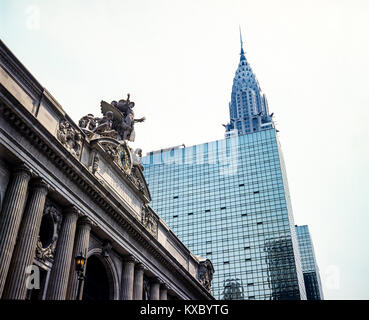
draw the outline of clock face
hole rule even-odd
[[[121,165],[124,171],[128,173],[130,173],[132,165],[131,155],[129,151],[125,145],[121,147],[120,154],[120,159]]]

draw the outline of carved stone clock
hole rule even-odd
[[[126,144],[121,144],[119,147],[119,154],[120,164],[124,171],[128,174],[132,173],[131,172],[132,166],[132,158],[131,153]]]

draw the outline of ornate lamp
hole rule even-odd
[[[75,257],[75,269],[77,273],[78,277],[78,287],[76,300],[80,300],[82,299],[82,286],[85,279],[85,271],[86,257],[81,253]]]
[[[78,274],[84,271],[86,259],[81,252],[80,254],[75,257],[75,268]]]

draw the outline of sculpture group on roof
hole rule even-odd
[[[134,127],[135,123],[145,121],[145,116],[135,120],[133,108],[135,104],[130,99],[130,94],[128,94],[126,100],[122,99],[118,101],[112,101],[110,104],[104,101],[101,101],[101,110],[103,117],[96,117],[92,114],[89,114],[81,118],[78,125],[89,138],[110,137],[119,141],[135,141],[135,134]]]
[[[92,114],[88,114],[79,120],[79,127],[90,141],[96,141],[110,158],[117,163],[132,177],[136,176],[139,181],[141,176],[137,170],[137,166],[142,172],[143,168],[141,163],[142,151],[140,148],[133,149],[129,147],[127,141],[135,141],[135,132],[134,127],[135,123],[144,121],[145,117],[135,119],[133,109],[135,103],[130,100],[130,94],[128,94],[126,100],[123,99],[109,103],[101,100],[101,109],[102,117],[96,117]]]

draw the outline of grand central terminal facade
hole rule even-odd
[[[90,113],[75,123],[47,90],[41,85],[4,44],[0,41],[0,295],[2,299],[74,300],[79,297],[88,300],[211,300],[211,281],[214,270],[210,260],[196,256],[184,245],[150,206],[150,193],[142,173],[143,167],[140,162],[142,154],[140,149],[133,150],[129,144],[134,138],[134,124],[145,120],[135,119],[133,111],[134,103],[128,98],[110,102],[101,101],[90,111],[102,113],[98,117]],[[85,259],[83,274],[76,273],[75,259],[79,255]]]

